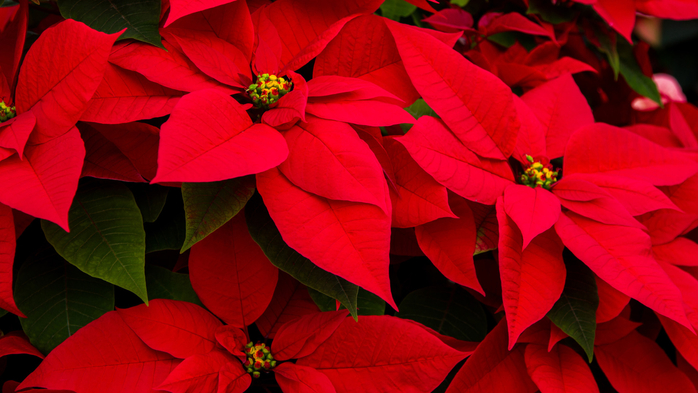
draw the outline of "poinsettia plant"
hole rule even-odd
[[[698,17],[698,0],[145,0],[136,2],[71,0],[0,0],[0,367],[3,393],[20,392],[429,392],[695,392],[698,388],[698,109],[689,102],[698,97],[682,75],[667,75],[661,31]]]

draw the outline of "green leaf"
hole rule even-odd
[[[550,320],[565,333],[576,341],[583,348],[591,364],[593,357],[596,323],[596,311],[599,305],[599,299],[594,274],[587,266],[575,257],[570,255],[566,252],[565,257],[567,276],[562,295],[547,315]]]
[[[143,228],[142,217],[131,191],[122,183],[98,181],[83,182],[73,201],[69,214],[70,234],[55,224],[42,220],[41,225],[47,239],[61,256],[87,274],[104,280],[134,293],[147,303],[148,302],[144,271],[145,257],[145,232]]]
[[[385,0],[380,7],[381,12],[382,16],[396,21],[399,21],[401,17],[406,17],[411,15],[417,8],[416,6],[409,3],[403,0]]]
[[[376,295],[359,287],[359,292],[357,297],[358,311],[358,316],[379,315],[384,315],[386,302]],[[336,308],[336,302],[334,298],[325,295],[308,287],[308,291],[311,297],[321,311],[334,311]],[[339,309],[346,309],[343,305]]]
[[[155,222],[161,213],[166,201],[169,189],[169,188],[158,185],[141,184],[137,184],[130,184],[130,188],[143,217],[143,221],[146,223],[150,223]]]
[[[639,94],[652,100],[663,107],[660,94],[654,81],[643,73],[637,61],[632,49],[631,45],[624,40],[619,40],[617,47],[620,65],[620,73],[624,78],[630,87]]]
[[[359,287],[318,267],[286,244],[270,216],[259,194],[255,194],[250,200],[245,208],[245,216],[250,234],[263,251],[272,264],[293,277],[306,286],[334,299],[338,299],[341,304],[345,305],[355,319],[357,318],[357,299]]]
[[[461,7],[465,7],[469,2],[471,0],[451,0],[451,4],[453,4],[457,5]]]
[[[123,39],[131,38],[163,48],[159,31],[159,25],[161,6],[161,0],[140,0],[136,1],[126,0],[58,0],[58,5],[61,15],[67,19],[73,19],[84,23],[95,30],[110,34],[118,32],[126,28],[128,29],[118,38]]]
[[[601,52],[605,53],[610,64],[614,72],[614,76],[617,81],[620,70],[620,59],[617,46],[617,36],[613,35],[609,35],[597,28],[594,28],[594,33],[599,42]]]
[[[152,223],[147,223],[144,225],[146,233],[146,253],[148,253],[165,250],[180,250],[184,242],[186,232],[185,231],[186,226],[185,222],[183,202],[180,192],[173,192],[168,194],[166,202],[162,212],[156,221]]]
[[[434,117],[439,118],[438,114],[421,98],[419,98],[411,105],[404,109],[409,113],[416,119],[418,119],[423,116],[430,116]],[[405,134],[413,125],[411,124],[399,124]]]
[[[451,287],[427,287],[412,292],[405,297],[399,306],[400,310],[395,316],[402,318],[414,320],[423,324],[442,334],[462,340],[479,342],[483,340],[487,333],[487,321],[485,313],[480,303],[463,289],[458,286]]]
[[[527,14],[538,14],[544,21],[555,24],[558,24],[572,21],[575,17],[575,13],[572,8],[567,5],[564,6],[556,5],[548,0],[529,0]]]
[[[188,274],[176,273],[162,267],[151,265],[146,265],[145,269],[147,285],[150,299],[165,299],[185,301],[196,304],[203,307],[197,295],[193,289]]]
[[[183,252],[222,226],[238,213],[252,196],[255,190],[254,180],[250,178],[236,178],[219,182],[203,183],[183,183],[181,190],[184,204],[186,223],[186,238],[180,252]]]
[[[14,296],[18,306],[27,318],[19,318],[22,328],[34,346],[45,355],[81,328],[106,313],[114,309],[114,289],[112,285],[102,280],[91,277],[65,261],[51,248],[47,246],[27,260],[21,268],[16,280]]]

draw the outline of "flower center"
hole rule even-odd
[[[286,78],[268,74],[257,75],[257,80],[255,84],[250,85],[246,91],[252,100],[254,107],[260,109],[268,109],[274,106],[282,96],[290,92],[293,86],[292,82]]]
[[[7,106],[4,101],[0,101],[0,123],[4,122],[15,117],[16,115],[16,111],[15,106]]]
[[[268,371],[275,367],[277,363],[274,359],[270,351],[264,343],[253,344],[255,343],[250,342],[246,345],[245,352],[247,358],[244,363],[244,367],[248,373],[249,373],[255,378],[259,378],[261,374],[261,371]]]
[[[534,161],[533,157],[526,154],[526,158],[529,163],[525,168],[524,172],[520,178],[522,184],[531,188],[542,187],[549,191],[552,184],[558,181],[559,172],[553,170],[553,166],[548,163],[545,165],[539,161]]]

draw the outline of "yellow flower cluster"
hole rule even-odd
[[[547,190],[557,181],[558,171],[553,171],[551,164],[545,165],[538,161],[534,161],[533,157],[526,154],[526,158],[530,163],[521,176],[521,183],[532,188],[541,187]]]
[[[15,117],[16,115],[16,111],[15,106],[7,106],[4,101],[0,101],[0,123],[6,121]]]
[[[260,370],[264,370],[267,371],[275,367],[277,363],[274,359],[270,351],[264,343],[258,344],[254,344],[251,342],[246,345],[245,351],[247,358],[244,364],[245,370],[255,378],[259,378],[261,374]]]
[[[250,85],[246,91],[252,100],[254,107],[260,109],[268,109],[274,106],[282,96],[288,93],[292,88],[292,83],[284,77],[278,77],[275,75],[265,74],[257,75],[257,80],[255,84]]]

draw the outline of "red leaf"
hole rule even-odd
[[[172,35],[188,58],[204,73],[220,82],[233,87],[246,88],[251,80],[249,58],[238,48],[210,32],[185,29],[170,29],[167,33]]]
[[[419,226],[415,228],[416,237],[420,247],[424,253],[441,272],[449,279],[459,284],[473,289],[481,294],[486,295],[477,278],[473,257],[475,246],[476,231],[472,211],[466,202],[462,200],[453,205],[459,218],[443,218]]]
[[[524,16],[515,12],[505,14],[493,13],[486,14],[479,20],[478,27],[484,31],[484,35],[488,36],[504,32],[515,31],[531,35],[545,36],[554,40],[555,36],[539,25],[528,19]]]
[[[656,343],[636,332],[632,332],[625,337],[613,343],[595,347],[595,355],[600,366],[615,389],[622,393],[645,393],[665,391],[670,392],[697,392],[690,380],[674,366],[666,354]]]
[[[679,268],[664,261],[658,260],[660,265],[672,281],[679,289],[682,295],[686,315],[692,326],[698,326],[698,294],[695,289],[698,288],[698,280],[689,273]]]
[[[542,345],[528,344],[525,350],[525,362],[529,374],[542,393],[562,392],[567,393],[598,393],[599,389],[589,367],[581,356],[565,345],[558,345],[550,353]]]
[[[457,137],[461,141],[476,153],[487,158],[503,159],[510,156],[514,149],[519,126],[516,116],[510,88],[495,76],[471,63],[461,55],[432,36],[405,25],[393,22],[386,22],[394,37],[406,69],[417,89],[429,106],[437,112]]]
[[[285,69],[296,70],[304,65],[322,51],[327,44],[351,18],[347,18],[359,14],[370,14],[376,11],[381,4],[380,0],[348,0],[340,2],[329,2],[321,0],[281,0],[275,2],[265,9],[266,14],[277,30],[282,43],[283,50],[280,60]]]
[[[130,161],[116,146],[96,130],[86,123],[80,123],[81,136],[85,144],[86,154],[81,177],[89,176],[98,178],[118,180],[130,182],[145,182],[134,165]]]
[[[13,265],[15,256],[16,244],[16,239],[15,226],[12,209],[0,203],[0,307],[17,315],[26,318],[22,312],[18,309],[13,297]]]
[[[333,334],[346,318],[349,313],[347,309],[338,311],[323,312],[306,315],[300,318],[287,323],[280,328],[272,344],[271,350],[275,359],[281,361],[288,360],[292,358],[301,358],[307,356],[312,353]]]
[[[506,320],[501,320],[495,328],[491,331],[464,365],[458,372],[447,390],[447,393],[504,392],[511,393],[532,393],[538,390],[528,375],[524,361],[524,349],[521,345],[511,352],[507,350],[507,327]]]
[[[189,259],[190,279],[193,287],[206,307],[229,325],[244,328],[251,324],[261,316],[272,298],[278,278],[278,269],[272,265],[262,251],[249,234],[245,220],[244,212],[240,212],[223,226],[192,247]]]
[[[595,345],[606,345],[615,342],[631,333],[632,332],[642,325],[641,323],[633,322],[623,316],[619,316],[609,321],[597,325],[595,340]]]
[[[619,315],[628,304],[631,298],[620,292],[604,281],[597,276],[595,276],[596,285],[599,298],[599,305],[596,311],[596,322],[599,324],[610,321]]]
[[[20,159],[23,158],[23,151],[36,123],[36,118],[31,110],[21,114],[14,118],[4,122],[0,128],[0,147],[15,150],[18,154]]]
[[[535,114],[543,126],[545,131],[548,157],[554,158],[563,156],[568,141],[573,132],[581,127],[590,125],[594,123],[594,118],[590,107],[571,75],[565,74],[560,77],[546,83],[524,94],[521,98]]]
[[[320,372],[312,368],[291,363],[283,363],[273,370],[278,384],[285,393],[335,393],[336,391],[328,377]]]
[[[436,30],[447,32],[457,32],[459,31],[476,32],[472,29],[474,21],[471,14],[460,8],[446,8],[435,13],[435,14],[423,19],[424,22],[429,22]]]
[[[683,266],[698,266],[698,260],[695,258],[698,253],[698,245],[693,241],[686,238],[680,237],[666,244],[653,246],[652,250],[656,258],[660,260],[665,261],[674,265]]]
[[[321,118],[345,122],[354,124],[372,126],[386,126],[398,124],[411,124],[416,121],[412,116],[399,106],[375,100],[343,101],[331,101],[327,100],[323,102],[308,102],[306,109],[307,113]]]
[[[566,333],[561,330],[558,326],[551,322],[550,329],[550,335],[547,347],[548,353],[555,347],[558,342],[568,337],[569,337]]]
[[[286,243],[319,267],[339,276],[376,294],[388,302],[393,308],[397,309],[391,294],[388,275],[390,235],[390,216],[385,214],[381,209],[372,205],[326,199],[306,192],[292,184],[277,168],[257,175],[257,187],[272,218]]]
[[[475,254],[479,254],[491,250],[496,249],[498,245],[498,224],[495,205],[490,206],[472,202],[467,202],[473,213],[477,233]]]
[[[216,341],[231,354],[239,358],[242,363],[247,359],[247,355],[243,352],[249,342],[245,333],[239,328],[228,325],[222,325],[217,328],[215,334]]]
[[[518,96],[512,95],[521,126],[513,155],[520,163],[527,163],[526,154],[535,157],[547,157],[546,142],[546,130],[536,116],[531,108],[522,100]]]
[[[628,42],[632,43],[631,35],[635,24],[635,4],[633,0],[596,0],[593,6],[594,10],[615,30],[623,36]]]
[[[673,185],[683,182],[698,171],[698,165],[689,158],[679,152],[665,148],[636,135],[629,131],[601,123],[597,123],[578,130],[571,136],[567,145],[563,169],[564,174],[583,173],[613,175],[649,182],[654,185]],[[613,148],[622,145],[623,149]]]
[[[84,147],[78,129],[73,127],[70,131],[58,137],[37,145],[28,145],[25,150],[25,157],[21,161],[17,156],[13,156],[0,162],[0,176],[3,180],[3,186],[0,190],[0,202],[11,207],[36,217],[51,221],[61,226],[64,230],[68,231],[68,212],[76,191],[85,155]]]
[[[239,369],[240,376],[247,380],[247,385],[251,384],[251,377],[240,365],[239,361],[226,352],[216,348],[209,352],[202,354],[192,355],[179,364],[156,389],[165,390],[175,393],[196,393],[227,392],[219,381],[219,372],[226,364],[232,364],[234,368]]]
[[[224,4],[229,3],[235,0],[169,0],[170,6],[169,15],[165,27],[171,24],[176,20],[184,16]]]
[[[110,62],[122,68],[136,72],[144,76],[149,80],[166,87],[177,90],[190,92],[199,90],[212,88],[231,94],[234,90],[225,86],[202,72],[185,56],[181,49],[163,39],[163,45],[166,51],[146,43],[136,42],[127,42],[116,44],[109,58]]]
[[[74,393],[73,391],[65,390],[58,390],[36,389],[31,389],[27,390],[23,390],[23,393]],[[11,381],[6,381],[3,387],[2,393],[15,393],[15,389],[21,384],[19,382]]]
[[[15,102],[19,114],[31,109],[36,117],[36,126],[33,139],[36,144],[65,134],[74,126],[86,108],[87,104],[102,80],[111,48],[120,33],[108,35],[94,30],[79,22],[68,19],[46,30],[32,46],[25,57],[20,71]],[[50,68],[46,68],[46,64],[51,64]]]
[[[43,354],[31,344],[23,332],[19,331],[15,332],[11,332],[1,337],[0,338],[0,358],[8,355],[23,354],[33,355],[42,359],[45,358]]]
[[[313,73],[315,77],[326,75],[335,75],[346,77],[359,78],[375,84],[393,93],[409,105],[419,97],[419,93],[415,89],[403,65],[391,35],[382,18],[375,15],[363,15],[347,23],[341,31],[316,58]],[[366,57],[367,52],[372,55]]]
[[[337,200],[367,203],[377,206],[387,213],[389,208],[386,204],[386,183],[381,166],[371,151],[350,126],[344,123],[313,118],[309,118],[308,122],[292,128],[283,134],[290,151],[288,158],[278,167],[287,179],[299,188],[322,197]]]
[[[219,393],[241,393],[246,392],[251,383],[250,375],[236,362],[229,362],[224,365],[219,374]]]
[[[562,257],[563,245],[552,230],[545,232],[534,239],[525,250],[522,250],[523,239],[521,234],[510,217],[505,213],[503,203],[501,199],[497,203],[497,215],[499,222],[500,233],[499,242],[499,263],[502,286],[502,294],[509,330],[509,350],[513,347],[521,333],[527,328],[545,316],[559,298],[564,287],[566,271]]]
[[[216,329],[221,325],[220,321],[203,308],[188,302],[158,299],[152,299],[147,307],[143,304],[132,308],[118,310],[119,315],[144,343],[155,350],[169,353],[177,358],[183,359],[198,354],[204,354],[212,350],[216,346],[215,333]]]
[[[506,188],[503,197],[503,207],[505,212],[516,224],[520,231],[523,237],[522,249],[525,249],[534,238],[552,227],[558,219],[560,214],[560,202],[556,196],[541,187],[531,188],[526,186],[514,184]]]
[[[432,13],[437,11],[427,2],[427,0],[406,0],[407,2],[416,6],[426,11],[432,12]],[[438,1],[434,0],[428,0],[434,3],[438,4]]]
[[[164,87],[150,81],[143,76],[135,72],[123,69],[112,64],[108,64],[103,80],[88,103],[87,108],[79,120],[107,124],[118,124],[164,116],[170,113],[181,96],[185,93]]]
[[[395,139],[406,147],[413,159],[438,182],[464,198],[486,204],[493,204],[502,193],[506,187],[513,183],[513,175],[509,166],[505,161],[496,161],[478,157],[461,143],[440,121],[429,116],[422,116],[406,135]]]
[[[158,160],[158,172],[152,182],[206,182],[223,180],[260,172],[276,166],[288,156],[288,149],[284,140],[277,131],[263,124],[253,124],[243,106],[226,94],[213,90],[202,90],[187,95],[181,98],[173,110],[168,121],[162,127]]]
[[[636,0],[635,4],[639,12],[661,18],[681,20],[692,19],[698,18],[698,4],[691,0]]]
[[[579,176],[572,175],[566,177],[555,184],[552,191],[559,200],[563,207],[583,216],[605,224],[626,226],[644,229],[644,226],[637,221],[624,207],[624,206],[602,189],[594,184]]]
[[[308,84],[308,96],[313,100],[319,102],[325,102],[328,100],[367,100],[377,98],[383,98],[385,102],[404,104],[400,99],[391,93],[371,82],[357,78],[332,75],[314,77]]]
[[[555,228],[563,242],[572,252],[603,280],[619,291],[637,300],[652,309],[686,326],[691,326],[684,313],[680,291],[651,256],[650,251],[651,246],[649,238],[641,229],[614,225],[605,225],[582,217],[574,213],[568,212],[561,215]]]
[[[395,170],[396,192],[390,192],[392,207],[392,226],[404,228],[418,226],[445,217],[458,218],[449,208],[447,190],[421,169],[402,145],[391,138],[385,138],[384,145],[391,162],[391,167]]]
[[[280,272],[278,282],[271,301],[264,313],[259,317],[255,323],[265,338],[273,339],[281,326],[288,322],[292,321],[305,315],[316,313],[320,311],[309,295],[306,287],[285,273]]]
[[[308,96],[308,87],[306,81],[302,76],[291,71],[288,72],[294,84],[294,90],[284,96],[278,101],[277,106],[265,112],[262,116],[262,122],[280,130],[289,128],[295,124],[298,120],[305,122],[306,120],[305,116]]]
[[[51,352],[33,373],[29,375],[19,387],[19,390],[30,387],[44,387],[50,389],[69,389],[78,392],[88,392],[97,391],[106,393],[137,392],[149,393],[165,379],[172,369],[176,367],[180,361],[167,354],[155,351],[146,346],[121,318],[117,312],[111,311],[79,330]]]
[[[4,54],[0,59],[0,71],[9,85],[10,88],[14,87],[15,77],[17,76],[24,47],[28,18],[28,0],[21,0],[19,6],[6,8],[11,14],[7,15],[12,19],[6,24],[0,24],[0,30],[2,33],[2,40],[0,40],[0,52]],[[0,84],[0,92],[3,88]]]
[[[308,356],[298,360],[297,365],[311,367],[327,375],[338,393],[359,391],[367,393],[382,392],[421,392],[430,391],[437,387],[451,369],[467,355],[450,347],[420,327],[407,321],[388,316],[362,316],[357,322],[349,318],[345,319],[332,336]],[[349,341],[353,345],[345,345]]]
[[[159,129],[153,126],[143,123],[135,122],[126,124],[112,125],[90,124],[85,127],[91,127],[99,132],[119,149],[137,169],[142,176],[148,179],[154,178],[157,170],[157,152],[159,141]]]
[[[584,177],[584,179],[597,185],[602,188],[622,204],[629,213],[633,216],[637,216],[652,211],[662,209],[670,209],[677,210],[678,208],[669,198],[650,183],[625,177],[609,175],[592,174]]]

